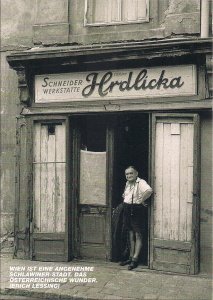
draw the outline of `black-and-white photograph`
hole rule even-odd
[[[1,149],[1,168],[0,299],[35,300],[43,299],[110,300],[213,300],[212,279],[213,254],[212,149],[212,94],[213,90],[212,27],[212,0],[1,0],[1,116],[0,127]]]

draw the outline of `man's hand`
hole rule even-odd
[[[145,208],[146,207],[148,206],[147,202],[146,204],[144,200],[142,203],[142,204]]]

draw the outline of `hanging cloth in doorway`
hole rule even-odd
[[[106,205],[106,152],[94,152],[82,150],[80,152],[80,204]]]

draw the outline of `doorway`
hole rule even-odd
[[[73,163],[76,167],[73,175],[73,179],[78,178],[78,184],[73,184],[76,188],[73,194],[73,199],[77,199],[76,208],[72,210],[78,212],[73,218],[75,230],[76,242],[76,256],[84,258],[101,259],[114,260],[114,252],[111,235],[112,231],[112,212],[123,200],[121,196],[123,192],[126,182],[124,174],[125,168],[129,165],[136,165],[140,177],[148,181],[149,126],[149,118],[148,114],[127,113],[107,116],[93,115],[84,115],[73,118],[71,122],[75,132],[73,135],[74,141]],[[146,234],[143,239],[143,249],[141,254],[140,263],[147,265],[148,259],[148,211],[146,208],[145,218],[146,230]]]
[[[139,175],[138,176],[148,182],[149,155],[149,114],[133,113],[129,113],[120,115],[117,119],[115,131],[114,162],[114,169],[113,200],[112,206],[114,210],[123,200],[122,195],[125,187],[126,179],[124,173],[125,169],[129,166],[135,166],[138,171]],[[148,265],[148,209],[144,207],[145,211],[145,233],[143,237],[143,246],[139,260],[140,264],[144,265]],[[119,254],[116,249],[112,249],[112,253],[113,253],[117,256],[117,260],[119,260]]]

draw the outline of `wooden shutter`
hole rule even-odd
[[[34,197],[33,202],[33,232],[32,243],[33,259],[38,260],[46,260],[63,261],[68,259],[67,232],[67,220],[66,216],[67,198],[67,187],[66,172],[67,168],[66,149],[67,145],[66,138],[66,120],[60,121],[51,121],[45,122],[39,121],[34,123],[33,132],[33,173],[34,177],[33,184],[33,193]]]
[[[152,160],[152,184],[154,191],[152,213],[151,252],[151,266],[153,269],[164,270],[183,273],[195,274],[198,270],[198,259],[197,255],[198,251],[198,229],[199,225],[198,214],[198,196],[199,192],[198,175],[198,167],[197,163],[198,159],[198,117],[195,115],[178,115],[153,115],[153,124],[152,147],[153,151]]]
[[[30,233],[31,211],[31,199],[30,195],[32,194],[32,177],[31,160],[32,146],[31,127],[31,123],[28,118],[20,117],[17,121],[17,140],[16,163],[16,201],[15,224],[15,249],[14,253],[15,257],[19,258],[30,259]]]

